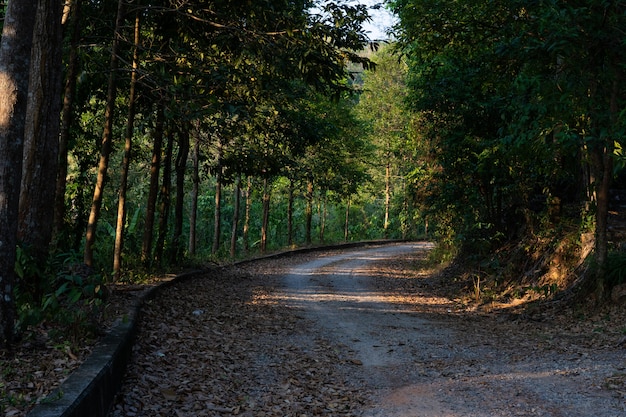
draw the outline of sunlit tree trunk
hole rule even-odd
[[[230,251],[230,257],[233,258],[236,256],[237,233],[238,229],[241,194],[241,176],[239,176],[236,181],[234,189],[234,204],[233,213],[231,234]]]
[[[182,239],[184,210],[185,182],[185,177],[187,162],[189,151],[189,131],[188,126],[184,125],[180,128],[179,137],[179,147],[175,165],[176,173],[176,192],[174,224],[174,231],[172,240],[171,257],[171,262],[176,263],[182,259],[183,255],[183,246]]]
[[[107,91],[107,96],[105,112],[105,122],[101,144],[99,165],[89,218],[87,226],[84,251],[84,263],[88,266],[93,266],[93,248],[96,238],[97,225],[99,220],[103,198],[105,184],[113,138],[113,121],[116,97],[116,83],[118,64],[118,56],[121,38],[121,31],[124,15],[123,1],[119,0],[112,46],[111,50],[110,69]]]
[[[389,216],[391,196],[391,164],[388,158],[385,168],[385,208],[383,230],[384,228],[384,237],[386,238],[388,237],[389,221]]]
[[[15,268],[18,214],[24,137],[29,79],[29,73],[34,21],[38,2],[34,0],[11,1],[6,5],[2,36],[0,40],[0,243],[0,316],[0,325],[1,329],[0,345],[3,341],[9,346],[13,345],[15,334],[16,307],[14,297],[14,288],[16,281]]]
[[[129,94],[128,111],[126,123],[124,154],[122,164],[121,174],[118,198],[118,204],[114,250],[113,270],[114,276],[114,281],[120,280],[121,275],[122,258],[124,231],[127,215],[126,198],[128,183],[128,176],[130,168],[132,141],[134,130],[136,91],[136,87],[138,76],[139,59],[140,37],[140,13],[138,9],[135,16],[134,38],[132,70],[130,83]]]
[[[153,146],[150,171],[150,180],[146,211],[146,216],[142,244],[142,248],[141,259],[143,264],[147,266],[152,262],[152,251],[154,232],[154,226],[156,215],[156,208],[159,190],[159,176],[160,172],[162,148],[164,133],[165,116],[164,113],[164,105],[162,101],[157,104],[156,115],[156,122],[153,137]]]
[[[200,146],[199,133],[199,128],[197,125],[194,129],[194,134],[195,138],[194,143],[194,147],[192,155],[193,170],[192,177],[192,181],[191,204],[189,224],[189,247],[188,245],[189,256],[194,256],[196,253],[196,247],[197,239],[196,234],[197,224],[198,199],[200,178],[199,173],[199,150]]]
[[[67,72],[65,82],[61,115],[61,125],[59,139],[58,154],[58,166],[56,184],[54,210],[54,222],[53,231],[54,239],[57,240],[64,227],[66,182],[68,169],[68,145],[70,137],[70,128],[72,121],[74,99],[78,74],[78,50],[80,38],[81,0],[75,0],[71,3],[67,2],[64,12],[64,19],[68,19],[64,25],[69,25],[68,29],[71,33],[70,50],[66,70]]]
[[[50,202],[54,200],[55,195],[60,124],[59,114],[61,109],[62,71],[61,61],[62,51],[62,30],[61,21],[63,4],[59,1],[39,3],[35,24],[31,56],[29,90],[24,140],[22,178],[19,207],[18,239],[25,246],[35,262],[37,272],[32,275],[25,274],[23,278],[36,301],[40,301],[43,294],[44,271],[52,238],[54,207]]]

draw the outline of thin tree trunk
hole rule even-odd
[[[182,240],[184,209],[184,197],[185,175],[189,150],[189,131],[188,126],[184,125],[180,128],[179,137],[179,148],[175,164],[176,172],[176,200],[175,207],[174,230],[172,242],[171,260],[174,264],[181,260],[183,256],[183,245]]]
[[[194,150],[192,156],[193,169],[192,178],[191,206],[189,232],[189,247],[188,245],[189,256],[194,256],[196,253],[196,245],[197,241],[196,234],[196,229],[198,204],[199,186],[200,181],[199,172],[199,149],[200,145],[199,134],[199,128],[197,125],[194,130],[195,134]]]
[[[156,215],[156,208],[159,190],[159,178],[160,170],[165,118],[164,111],[164,105],[162,100],[157,103],[156,116],[156,123],[153,138],[153,148],[151,162],[149,191],[146,210],[146,217],[142,242],[142,247],[141,260],[144,265],[149,266],[153,260],[152,255],[152,251],[154,232],[154,226]]]
[[[163,171],[163,177],[160,196],[161,200],[159,215],[159,233],[157,239],[155,251],[155,258],[157,265],[161,266],[162,264],[166,236],[168,232],[168,224],[170,208],[171,184],[171,168],[173,152],[173,134],[170,130],[167,135],[168,140],[166,150]]]
[[[211,253],[216,254],[219,248],[221,241],[221,205],[222,183],[222,169],[221,165],[217,167],[216,177],[215,192],[215,196],[214,203],[215,201],[214,220],[214,228],[212,249]]]
[[[290,177],[289,182],[288,196],[287,219],[287,223],[288,245],[289,247],[293,247],[293,216],[294,194],[294,186],[293,181]]]
[[[14,343],[15,333],[16,307],[14,297],[14,287],[16,283],[15,265],[19,201],[22,166],[22,159],[29,79],[29,74],[34,21],[38,2],[34,0],[22,0],[18,1],[10,1],[5,7],[3,32],[0,41],[0,197],[0,254],[0,338],[0,344],[5,343],[10,347]]]
[[[136,87],[138,75],[140,39],[140,12],[138,9],[135,16],[134,40],[132,70],[130,83],[128,111],[126,125],[124,153],[122,164],[121,176],[119,190],[115,240],[113,265],[114,281],[119,280],[121,276],[122,254],[123,248],[124,230],[127,212],[126,207],[126,196],[128,185],[128,176],[130,167],[132,143],[132,139],[134,131],[134,123],[136,110],[135,106],[136,96]]]
[[[107,99],[105,113],[105,123],[102,138],[98,171],[86,233],[84,252],[84,262],[88,267],[93,267],[93,248],[96,238],[97,225],[99,220],[101,209],[110,153],[112,148],[111,144],[113,139],[113,121],[116,97],[116,75],[118,67],[118,55],[121,38],[121,28],[123,23],[124,13],[123,1],[119,0],[114,35],[110,64],[110,69],[107,92]]]
[[[250,221],[251,207],[252,202],[251,199],[252,182],[251,177],[248,177],[246,190],[245,194],[246,196],[245,213],[245,217],[243,229],[243,236],[244,251],[247,255],[250,251],[249,236]]]
[[[68,146],[70,135],[70,128],[72,121],[72,112],[78,74],[78,51],[81,29],[80,30],[81,8],[81,0],[74,0],[70,10],[67,5],[64,19],[70,15],[70,26],[71,34],[70,49],[67,66],[67,73],[65,83],[61,116],[61,125],[59,139],[58,154],[58,168],[57,172],[55,196],[54,211],[53,239],[58,241],[60,233],[64,230],[66,184],[68,168]]]
[[[306,205],[305,210],[305,241],[308,246],[312,243],[312,223],[313,201],[313,182],[309,179],[307,182]]]
[[[391,194],[391,169],[389,160],[388,160],[385,167],[385,204],[384,223],[383,227],[384,231],[384,237],[386,238],[388,237],[389,221],[389,217]]]
[[[320,196],[320,231],[319,235],[320,239],[320,242],[324,242],[325,236],[325,231],[327,212],[327,193],[328,192],[324,191],[322,196]]]
[[[230,248],[230,257],[234,258],[236,254],[237,233],[238,229],[239,217],[241,194],[241,176],[238,176],[235,186],[234,195],[234,206],[233,213],[232,226]]]
[[[36,301],[40,301],[43,294],[42,280],[51,242],[54,211],[54,205],[50,204],[55,195],[60,124],[59,114],[61,109],[62,71],[61,61],[62,51],[62,3],[58,2],[40,2],[36,16],[31,55],[29,91],[24,139],[22,178],[19,206],[18,238],[28,249],[36,265],[34,269],[39,272],[32,275],[25,275],[23,278]]]
[[[349,216],[351,204],[351,199],[349,196],[347,201],[345,214],[344,233],[344,241],[348,242],[349,234]]]
[[[267,235],[269,224],[270,195],[269,186],[269,182],[267,178],[265,178],[263,184],[263,194],[262,203],[263,209],[262,220],[260,251],[265,254],[267,247]]]

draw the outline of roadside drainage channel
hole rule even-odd
[[[107,417],[121,384],[132,355],[132,350],[137,331],[137,322],[143,303],[155,297],[158,291],[204,273],[209,270],[198,270],[179,275],[154,287],[144,290],[127,321],[119,322],[97,345],[89,356],[61,385],[27,413],[27,417]],[[354,242],[346,244],[301,248],[237,262],[233,264],[242,264],[262,259],[276,258],[323,250],[344,249],[384,244],[399,243],[399,241],[376,241]]]

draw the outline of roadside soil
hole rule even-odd
[[[610,308],[597,317],[583,321],[574,318],[577,311],[551,309],[534,316],[515,309],[473,308],[442,294],[441,275],[418,268],[430,245],[414,243],[259,261],[236,267],[224,268],[170,287],[144,307],[134,358],[111,416],[324,416],[465,416],[579,416],[614,417],[626,415],[626,354],[621,344],[625,322],[622,308]]]

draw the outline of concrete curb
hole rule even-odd
[[[170,280],[148,289],[142,294],[127,321],[119,323],[97,344],[93,351],[81,366],[72,373],[62,385],[28,413],[26,417],[106,417],[110,411],[115,396],[121,385],[128,364],[131,358],[133,345],[137,332],[137,322],[143,303],[153,298],[160,290],[206,272],[208,270],[198,270],[179,275]],[[317,251],[396,243],[400,241],[371,241],[325,246],[301,248],[272,254],[256,258],[239,261],[229,265],[245,264],[256,260],[278,258]]]

